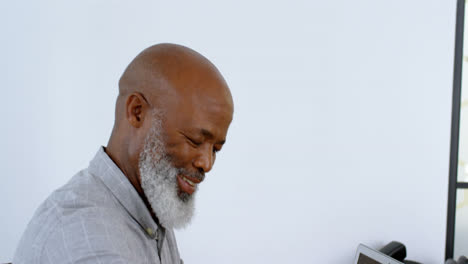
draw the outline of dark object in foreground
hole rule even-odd
[[[453,259],[449,259],[444,263],[447,264],[468,264],[468,259],[464,256],[460,256],[462,257],[459,257],[458,261],[456,261]]]
[[[393,241],[388,244],[379,250],[381,252],[403,263],[408,264],[419,264],[421,263],[409,260],[405,260],[406,256],[406,249],[405,245],[401,243],[396,241]]]

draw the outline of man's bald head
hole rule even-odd
[[[175,95],[186,96],[190,96],[195,93],[208,94],[212,96],[224,97],[229,106],[233,107],[232,97],[224,79],[216,67],[206,58],[192,49],[180,45],[164,43],[152,46],[141,52],[128,66],[122,75],[119,82],[119,93],[118,104],[122,102],[129,94],[136,92],[142,93],[149,101],[162,111],[169,103],[175,103]],[[210,81],[212,85],[203,86],[197,85],[202,81]],[[115,117],[119,120],[119,115]]]
[[[223,77],[214,65],[207,59],[193,50],[183,46],[172,44],[160,44],[149,47],[139,54],[127,67],[119,82],[119,94],[116,105],[116,118],[113,131],[106,151],[127,177],[149,206],[142,188],[140,171],[143,149],[150,154],[151,141],[156,137],[154,131],[156,122],[160,128],[160,133],[164,154],[179,173],[175,180],[177,184],[176,189],[183,201],[195,191],[195,185],[204,178],[204,174],[210,171],[216,158],[216,152],[220,151],[226,139],[227,132],[233,116],[233,102],[230,91]],[[146,175],[146,179],[153,177]],[[147,165],[152,163],[147,161]]]

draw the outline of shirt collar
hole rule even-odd
[[[97,153],[91,162],[88,169],[90,173],[102,181],[131,216],[134,220],[138,222],[141,227],[146,234],[153,239],[155,239],[158,231],[158,226],[153,219],[144,202],[128,179],[107,154],[104,150],[104,147],[100,147]]]

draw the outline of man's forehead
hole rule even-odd
[[[204,136],[218,136],[226,133],[229,126],[231,122],[231,116],[223,116],[211,115],[205,114],[205,115],[193,112],[191,115],[179,118],[178,122],[180,126],[187,130],[198,133]]]
[[[179,127],[184,130],[194,135],[194,134],[202,136],[206,138],[213,139],[220,142],[224,142],[230,124],[232,119],[232,114],[229,110],[217,107],[214,107],[215,109],[208,107],[201,107],[199,106],[187,111],[179,111],[176,118],[178,118],[177,122]]]

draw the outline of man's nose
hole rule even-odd
[[[212,168],[215,160],[214,153],[211,148],[207,148],[202,150],[201,149],[200,153],[194,161],[194,165],[198,170],[202,170],[204,173],[208,173]]]

